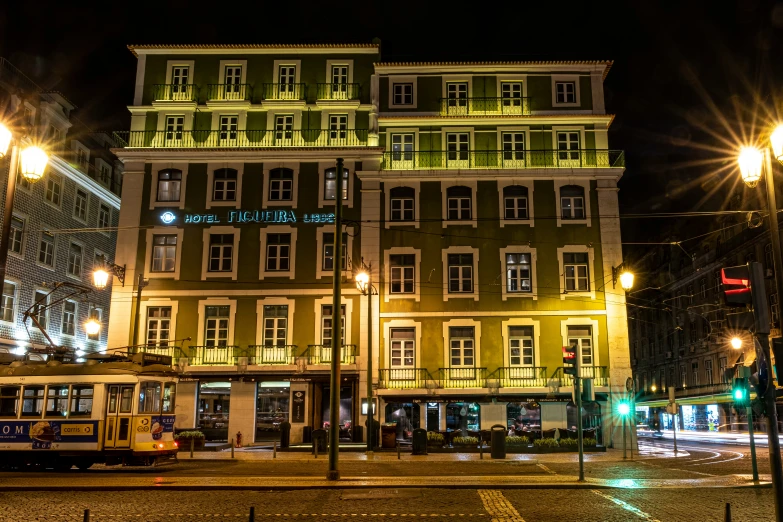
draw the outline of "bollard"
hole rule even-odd
[[[724,522],[731,522],[732,517],[731,516],[731,507],[730,503],[726,503],[725,508],[725,513]]]
[[[401,459],[400,448],[399,442],[397,442],[396,445],[397,451],[397,455],[399,461]]]
[[[193,455],[195,443],[195,439],[191,439],[190,444],[190,458],[193,459],[194,453]]]
[[[83,522],[89,522],[90,518],[90,510],[85,508],[83,518]]]
[[[249,517],[249,522],[255,522],[255,518],[254,507],[251,506],[250,508]]]
[[[232,437],[231,442],[231,458],[234,459],[234,455],[235,447],[234,440]]]
[[[273,458],[276,458],[277,456],[277,441],[273,441]]]
[[[479,444],[480,461],[481,460],[483,460],[483,441],[480,441]]]
[[[314,445],[315,452],[314,454],[314,458],[318,459],[318,444],[316,440],[316,443]]]

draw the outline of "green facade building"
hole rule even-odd
[[[292,422],[292,441],[302,441],[328,420],[330,338],[339,312],[343,333],[340,411],[342,439],[362,440],[366,409],[367,361],[371,357],[378,418],[405,439],[415,427],[466,434],[500,424],[533,434],[576,424],[571,378],[562,372],[562,346],[577,344],[586,379],[586,422],[608,444],[613,432],[612,403],[630,375],[624,294],[611,275],[622,262],[616,183],[624,171],[623,154],[608,148],[607,131],[612,119],[604,110],[603,83],[611,62],[382,63],[377,45],[224,46],[133,46],[139,65],[130,131],[116,133],[125,146],[116,152],[126,165],[116,264],[126,265],[129,281],[146,281],[139,303],[134,285],[114,283],[109,345],[173,356],[183,374],[176,403],[180,427],[198,426],[212,439],[231,439],[239,431],[250,444],[277,437],[280,421]],[[343,310],[332,310],[333,212],[338,196],[344,205]],[[374,289],[371,318],[366,297],[356,289],[355,276],[362,264],[369,266]],[[338,157],[344,159],[348,175],[339,184],[334,166]]]

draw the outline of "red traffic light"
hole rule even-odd
[[[724,286],[723,295],[726,306],[746,306],[752,302],[752,295],[750,285],[750,270],[747,264],[741,266],[729,267],[721,269],[721,279]]]
[[[564,346],[563,349],[563,358],[564,360],[569,359],[576,359],[576,348],[574,347],[568,347]]]

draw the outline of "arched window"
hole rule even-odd
[[[452,186],[447,189],[447,198],[448,220],[468,220],[472,219],[472,210],[471,206],[472,196],[472,188],[464,186]]]
[[[337,184],[336,180],[337,180],[336,168],[332,167],[325,171],[324,180],[324,200],[334,200],[336,197]],[[342,193],[342,200],[348,200],[348,190],[349,172],[347,168],[343,168]]]
[[[158,172],[157,191],[157,201],[161,202],[172,201],[179,201],[181,194],[182,171],[178,169],[165,169]]]
[[[213,179],[213,194],[212,201],[236,201],[237,180],[238,174],[237,169],[227,168],[214,170]]]
[[[505,214],[505,220],[525,220],[529,219],[528,208],[528,187],[517,185],[503,187]]]
[[[390,221],[414,221],[415,217],[415,190],[410,187],[395,187],[390,190]]]
[[[562,219],[585,219],[585,208],[584,201],[585,195],[583,187],[576,185],[567,185],[560,188],[561,214]]]
[[[269,174],[269,192],[268,201],[291,201],[293,198],[293,170],[286,168],[277,168],[271,170]]]

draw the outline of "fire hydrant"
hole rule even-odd
[[[237,432],[236,437],[236,448],[241,448],[242,446],[242,436],[241,432]]]

